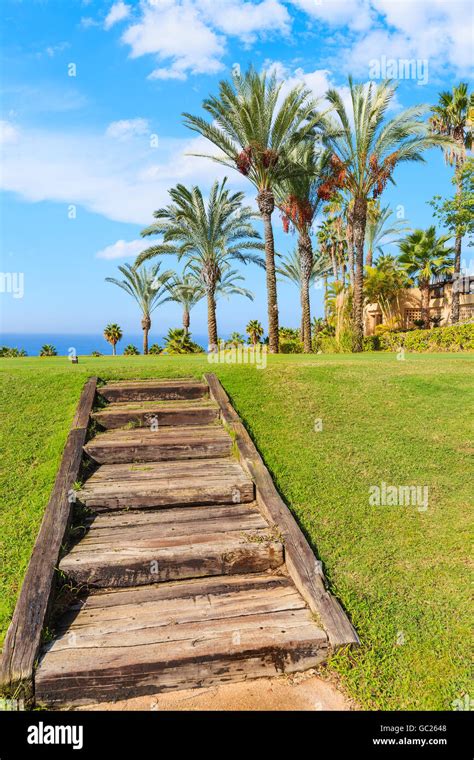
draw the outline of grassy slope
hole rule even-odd
[[[469,355],[407,355],[406,361],[397,361],[393,355],[367,354],[358,356],[272,357],[265,372],[242,366],[209,365],[203,357],[151,357],[80,359],[80,365],[70,365],[64,358],[2,360],[2,408],[6,410],[6,451],[2,487],[5,498],[0,514],[0,635],[5,633],[84,379],[94,373],[103,378],[199,375],[205,371],[216,371],[253,436],[281,492],[324,563],[333,591],[339,595],[358,629],[363,645],[354,656],[338,655],[331,662],[361,706],[374,709],[449,709],[452,700],[469,690],[468,529],[468,438],[472,361]],[[381,483],[429,485],[429,511],[422,513],[411,507],[370,507],[368,501],[368,488]],[[316,433],[314,423],[320,417],[324,430]]]

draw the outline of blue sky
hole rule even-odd
[[[202,150],[203,141],[183,126],[181,112],[200,113],[202,101],[237,62],[244,69],[252,62],[257,69],[273,67],[286,85],[303,81],[321,98],[329,85],[339,87],[347,98],[347,74],[366,82],[375,61],[407,59],[419,60],[418,76],[401,79],[392,112],[417,102],[435,103],[438,92],[469,76],[472,59],[472,13],[470,0],[160,0],[117,2],[98,0],[3,0],[1,133],[2,161],[1,233],[2,272],[24,272],[24,297],[15,299],[12,293],[0,293],[2,332],[100,333],[107,322],[116,321],[127,331],[139,332],[138,310],[127,295],[103,279],[115,275],[117,265],[129,261],[147,244],[140,240],[140,230],[152,221],[151,212],[167,202],[167,189],[179,181],[208,189],[214,178],[224,176],[222,169],[212,162],[187,155]],[[411,226],[427,226],[432,218],[426,202],[435,194],[451,193],[451,169],[445,166],[441,151],[430,151],[426,165],[405,166],[395,172],[396,186],[387,188],[382,201],[403,210]],[[245,266],[246,286],[255,292],[255,302],[239,297],[218,303],[219,332],[243,331],[248,320],[255,317],[266,323],[264,272]],[[294,285],[279,285],[281,324],[299,325],[299,299]],[[159,334],[180,323],[180,307],[169,304],[156,313],[154,328]],[[283,234],[277,212],[274,216],[278,251],[290,251],[296,238]],[[192,328],[197,335],[207,332],[204,301],[192,313]],[[231,187],[244,190],[253,204],[253,188],[236,172],[228,174]],[[314,312],[322,314],[322,290],[315,289],[312,297]],[[163,265],[176,267],[171,257]]]

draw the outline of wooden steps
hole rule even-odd
[[[78,494],[78,499],[86,506],[98,512],[114,509],[132,508],[137,509],[159,507],[163,508],[187,505],[227,504],[232,503],[237,504],[249,502],[254,499],[254,483],[237,462],[226,459],[197,459],[183,462],[179,461],[147,462],[139,464],[120,464],[100,466]]]
[[[86,444],[84,448],[87,454],[97,463],[104,464],[174,460],[202,458],[228,457],[231,452],[232,440],[222,425],[212,425],[172,427],[164,427],[153,430],[144,428],[112,430],[98,435]]]
[[[153,380],[145,381],[132,381],[112,383],[102,386],[98,389],[101,396],[109,402],[144,401],[171,400],[187,400],[201,398],[209,396],[209,389],[206,383],[185,379],[160,381]]]
[[[225,578],[218,577],[123,590],[101,592],[90,596],[82,609],[71,611],[56,639],[49,646],[36,675],[36,694],[39,701],[51,704],[82,703],[119,699],[186,687],[209,686],[227,681],[292,672],[316,666],[327,655],[327,636],[314,622],[301,597],[287,578],[264,574],[254,574]]]
[[[221,509],[216,517],[214,508],[167,509],[161,513],[147,514],[145,519],[137,520],[135,515],[130,515],[126,523],[112,515],[105,514],[91,522],[89,533],[60,561],[59,569],[76,584],[101,587],[134,586],[180,579],[263,571],[276,568],[283,563],[283,547],[271,533],[266,522],[254,507],[237,505]]]
[[[271,493],[269,473],[263,489],[257,452],[246,443],[249,456],[246,466],[236,457],[239,430],[231,436],[223,422],[234,424],[225,405],[209,394],[209,384],[186,380],[125,382],[103,385],[98,391],[110,404],[91,415],[106,431],[88,441],[83,451],[99,465],[83,484],[76,498],[88,511],[83,518],[83,534],[59,562],[59,569],[68,583],[82,595],[57,620],[54,640],[45,647],[34,677],[37,701],[57,706],[107,701],[186,687],[200,686],[308,669],[325,659],[331,640],[316,620],[319,611],[331,623],[339,614],[336,603],[325,590],[320,591],[321,575],[314,557],[288,512],[279,506],[284,531],[271,515],[278,494]],[[317,595],[306,595],[307,580],[302,580],[301,566],[313,577]],[[150,415],[158,415],[158,430],[152,428]],[[350,623],[347,628],[340,637],[350,638]]]
[[[200,398],[183,401],[168,401],[128,402],[111,403],[106,408],[94,413],[92,417],[103,427],[107,429],[113,429],[131,425],[138,427],[145,427],[154,424],[161,426],[194,425],[204,425],[217,421],[219,417],[219,408],[215,403],[206,398]]]

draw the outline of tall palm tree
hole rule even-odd
[[[393,218],[394,214],[388,205],[383,208],[380,207],[379,201],[370,201],[369,204],[365,237],[366,253],[365,263],[367,267],[372,267],[373,263],[373,259],[375,251],[382,253],[382,246],[397,243],[401,240],[403,234],[408,232],[409,228],[403,220]]]
[[[451,237],[447,235],[436,237],[436,228],[432,226],[426,230],[416,229],[399,243],[400,254],[398,258],[400,264],[404,267],[407,274],[412,278],[416,277],[421,296],[422,317],[426,328],[430,326],[429,306],[430,300],[430,284],[433,279],[452,272],[453,268],[452,248],[446,248],[446,243]]]
[[[170,301],[177,302],[182,306],[183,312],[183,327],[185,336],[189,334],[190,320],[190,313],[192,309],[205,295],[205,290],[202,283],[197,280],[191,275],[186,274],[181,277],[176,275],[167,286],[170,296]]]
[[[301,336],[304,346],[304,350],[307,354],[312,351],[311,330],[311,313],[309,289],[313,270],[313,248],[310,234],[321,200],[318,195],[317,190],[327,166],[329,158],[328,151],[316,152],[314,142],[302,141],[293,149],[292,156],[295,163],[301,169],[278,181],[275,186],[275,198],[282,215],[284,229],[287,233],[291,227],[298,232],[298,265],[300,272],[300,290],[302,310],[302,325]]]
[[[347,268],[349,276],[349,284],[353,289],[355,276],[354,259],[353,214],[353,202],[349,193],[345,192],[336,192],[325,205],[323,212],[327,218],[328,231],[332,248],[332,252],[338,265],[342,270],[342,282],[345,288],[345,273]],[[324,226],[322,233],[324,238]]]
[[[241,206],[245,195],[241,192],[230,193],[225,179],[220,183],[216,181],[212,186],[207,204],[203,198],[202,191],[196,186],[189,189],[179,184],[169,192],[173,203],[154,212],[156,222],[141,232],[142,236],[162,234],[162,242],[143,251],[137,259],[136,266],[154,256],[172,254],[186,261],[185,270],[201,282],[207,295],[208,315],[208,334],[210,350],[214,350],[218,343],[216,313],[216,289],[231,260],[236,260],[246,264],[250,262],[263,266],[261,254],[251,252],[263,248],[260,235],[251,224],[255,216],[250,207]]]
[[[257,191],[257,202],[264,226],[269,335],[269,350],[278,353],[278,311],[272,214],[275,206],[274,188],[278,181],[289,176],[296,170],[292,156],[292,149],[312,133],[321,120],[315,109],[315,102],[310,96],[310,91],[301,86],[292,89],[284,96],[281,91],[283,83],[278,83],[275,75],[258,74],[251,66],[244,75],[236,70],[231,81],[220,81],[218,96],[212,96],[203,101],[203,107],[212,118],[211,123],[200,117],[185,113],[185,124],[191,129],[201,134],[221,150],[221,156],[207,156],[218,162],[237,170],[251,181]]]
[[[170,269],[160,274],[161,262],[148,269],[144,267],[137,268],[127,264],[117,267],[125,279],[121,280],[110,277],[105,278],[107,282],[113,283],[133,297],[138,304],[142,313],[141,325],[143,332],[143,353],[148,355],[148,336],[151,325],[151,313],[160,305],[169,300],[169,293],[166,286],[173,273]]]
[[[279,275],[296,285],[300,291],[301,313],[301,334],[305,352],[311,352],[311,343],[308,349],[308,335],[311,342],[311,331],[307,333],[306,323],[307,311],[305,314],[305,306],[306,294],[309,299],[309,287],[314,283],[316,279],[327,276],[331,271],[331,263],[329,255],[320,253],[316,258],[311,252],[311,269],[308,279],[307,270],[303,271],[301,252],[299,245],[293,252],[283,257],[276,270]]]
[[[451,144],[452,140],[444,135],[432,135],[427,124],[420,120],[428,106],[419,105],[408,108],[390,120],[386,120],[386,114],[398,86],[390,81],[384,81],[377,85],[373,81],[366,85],[356,84],[349,77],[349,86],[352,105],[353,124],[340,93],[331,88],[325,96],[337,115],[337,120],[327,118],[326,138],[333,151],[333,175],[331,180],[324,183],[319,190],[323,197],[329,199],[339,189],[345,189],[350,193],[352,202],[352,222],[355,253],[354,307],[354,351],[361,351],[363,347],[363,311],[364,305],[363,286],[364,246],[369,196],[376,198],[381,195],[388,181],[393,181],[394,168],[401,162],[424,160],[422,153],[429,148]]]
[[[246,327],[246,332],[249,337],[249,342],[251,342],[253,346],[256,346],[259,342],[264,333],[264,330],[261,324],[258,320],[250,320]]]
[[[438,105],[433,107],[430,122],[431,129],[435,134],[446,135],[452,138],[453,144],[444,148],[445,157],[449,164],[454,166],[457,179],[457,195],[461,195],[462,189],[461,170],[466,157],[466,150],[472,149],[473,137],[473,126],[469,119],[469,113],[474,107],[474,93],[469,93],[467,83],[461,83],[453,88],[451,92],[445,91],[440,93]],[[462,232],[457,230],[454,247],[454,273],[458,278],[461,270]],[[460,307],[459,302],[459,288],[454,287],[452,292],[451,315],[451,322],[456,324],[459,320]]]
[[[117,355],[116,354],[116,344],[122,339],[123,335],[122,331],[118,324],[114,323],[109,323],[104,330],[104,336],[107,342],[111,343],[113,350],[113,356]]]

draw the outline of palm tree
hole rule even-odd
[[[228,265],[222,267],[221,273],[221,277],[216,287],[216,294],[215,292],[216,302],[221,296],[228,298],[232,295],[241,295],[246,297],[253,301],[254,295],[251,291],[237,284],[246,280],[238,271],[231,269]]]
[[[350,193],[352,204],[352,223],[355,252],[354,309],[354,351],[361,351],[363,347],[363,310],[364,306],[363,285],[364,248],[369,196],[376,198],[381,195],[388,181],[392,181],[394,169],[400,162],[423,161],[422,152],[434,146],[444,146],[452,143],[451,139],[443,135],[432,135],[427,124],[420,120],[428,107],[421,105],[408,108],[389,121],[385,120],[387,110],[398,86],[389,80],[376,85],[373,81],[366,85],[353,83],[351,76],[349,82],[353,116],[353,125],[340,93],[331,88],[325,96],[336,112],[339,121],[327,119],[326,138],[333,151],[332,162],[334,175],[320,187],[320,195],[329,200],[338,189],[345,189]]]
[[[327,166],[329,158],[328,152],[316,153],[314,143],[306,141],[297,145],[292,152],[292,159],[301,169],[276,183],[275,190],[275,195],[278,206],[282,214],[283,224],[285,232],[289,231],[290,225],[298,234],[298,255],[300,274],[300,291],[302,311],[302,320],[301,339],[304,345],[304,350],[307,354],[312,351],[310,297],[309,292],[313,268],[313,250],[310,234],[312,226],[321,202],[317,190]]]
[[[430,284],[432,280],[453,271],[452,248],[446,248],[446,243],[451,237],[447,235],[436,237],[436,228],[432,226],[426,230],[416,229],[399,243],[400,253],[398,259],[400,264],[404,267],[407,274],[411,277],[416,277],[421,294],[422,317],[425,325],[428,329],[430,322],[429,308],[430,298]]]
[[[50,357],[57,356],[57,351],[55,347],[51,344],[44,344],[41,348],[39,355],[41,357]]]
[[[322,224],[320,230],[320,239],[329,236],[330,253],[336,264],[336,268],[341,267],[341,281],[346,288],[346,268],[349,275],[349,284],[353,289],[355,276],[354,259],[353,214],[353,201],[348,193],[336,192],[325,206],[323,212],[327,218]]]
[[[220,185],[217,181],[212,186],[207,204],[205,204],[201,190],[195,186],[189,189],[180,184],[169,191],[173,203],[154,212],[156,222],[141,232],[143,236],[159,234],[163,236],[162,242],[143,251],[138,257],[136,265],[151,257],[167,254],[175,254],[179,259],[186,259],[185,272],[189,272],[202,284],[207,296],[208,314],[208,339],[212,351],[217,346],[216,289],[231,260],[237,260],[245,264],[251,262],[263,266],[262,256],[250,251],[264,248],[260,236],[251,223],[255,216],[250,207],[241,206],[245,195],[241,192],[230,194],[224,179]]]
[[[365,240],[367,250],[365,263],[367,267],[372,267],[374,252],[382,253],[382,245],[390,245],[401,241],[402,233],[406,233],[410,230],[403,220],[391,218],[395,215],[388,205],[381,209],[379,201],[369,201]]]
[[[160,305],[170,299],[166,285],[173,273],[169,270],[159,274],[161,263],[159,263],[149,269],[143,267],[139,269],[128,264],[117,267],[124,277],[122,281],[111,277],[105,278],[107,282],[111,282],[121,288],[135,299],[141,309],[142,315],[141,325],[143,332],[143,353],[148,355],[148,336],[151,325],[151,313]]]
[[[229,340],[227,342],[227,347],[238,347],[244,345],[245,341],[245,336],[239,333],[234,331],[231,335]]]
[[[446,135],[452,138],[453,144],[444,148],[445,156],[449,164],[454,165],[457,179],[457,195],[461,195],[462,189],[461,171],[466,157],[466,150],[472,149],[472,124],[469,120],[469,113],[474,106],[474,93],[468,94],[468,83],[462,83],[453,87],[452,92],[446,91],[440,93],[438,104],[431,109],[433,114],[430,120],[431,129],[435,134]],[[461,269],[462,233],[459,229],[456,234],[454,248],[454,271],[455,277],[459,277]],[[459,288],[455,287],[452,292],[451,315],[451,322],[456,324],[459,320]]]
[[[320,254],[315,258],[311,251],[311,267],[308,279],[307,271],[303,271],[301,252],[299,245],[293,252],[284,257],[276,270],[279,275],[296,285],[300,289],[301,312],[302,316],[301,321],[301,335],[304,345],[304,349],[307,353],[311,351],[311,343],[308,349],[308,335],[311,342],[311,329],[307,334],[307,329],[305,316],[305,305],[306,295],[309,300],[309,288],[317,279],[327,276],[331,271],[331,262],[327,254]]]
[[[254,347],[260,342],[260,338],[263,336],[264,332],[263,328],[261,324],[258,320],[250,320],[246,327],[246,332],[249,337],[249,343],[250,341]]]
[[[111,344],[113,348],[113,355],[116,356],[116,344],[122,339],[123,335],[121,328],[115,323],[109,323],[104,330],[104,336],[107,342]]]
[[[129,344],[124,350],[123,354],[125,355],[123,356],[132,356],[139,355],[139,351],[137,347],[132,344]]]
[[[203,349],[197,344],[192,341],[190,333],[186,333],[184,329],[176,328],[174,329],[169,329],[168,333],[166,337],[164,350],[169,354],[203,353]]]
[[[400,297],[404,291],[411,283],[406,270],[395,256],[381,254],[374,266],[365,266],[364,292],[367,303],[377,303],[381,310],[384,323],[395,325],[400,315]]]
[[[292,149],[314,131],[321,118],[316,112],[314,100],[310,96],[310,91],[301,86],[292,89],[285,95],[281,94],[282,83],[278,83],[275,75],[258,74],[251,66],[243,76],[236,69],[230,81],[220,81],[219,95],[210,97],[203,102],[203,107],[212,118],[211,124],[201,117],[184,114],[186,125],[206,138],[221,150],[221,156],[207,156],[218,162],[237,170],[249,179],[257,190],[257,202],[264,226],[269,335],[269,347],[271,352],[278,352],[278,311],[273,228],[271,220],[275,205],[274,191],[277,182],[290,176],[296,169],[292,155]]]
[[[186,335],[189,333],[190,321],[190,313],[192,309],[205,295],[205,290],[202,284],[195,277],[186,274],[181,277],[176,275],[167,287],[170,294],[170,300],[181,304],[183,311],[183,328]]]

